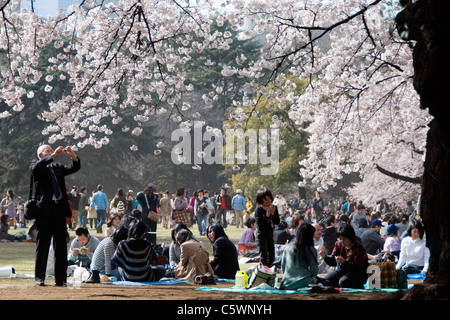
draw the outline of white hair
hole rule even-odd
[[[49,145],[42,145],[38,147],[37,151],[37,155],[40,160],[40,155],[46,147],[49,147]]]

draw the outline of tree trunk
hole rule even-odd
[[[413,58],[414,68],[414,87],[419,94],[422,108],[428,108],[430,113],[434,118],[429,125],[430,129],[427,136],[427,148],[423,179],[421,208],[420,213],[425,227],[427,244],[431,251],[430,268],[423,286],[416,286],[407,294],[408,298],[441,298],[450,296],[450,212],[448,208],[448,202],[450,190],[450,119],[448,93],[446,89],[447,84],[445,80],[448,76],[449,64],[446,48],[450,20],[447,16],[449,4],[449,0],[423,0],[419,1],[401,0],[402,4],[406,4],[405,8],[397,17],[398,32],[404,38],[417,41],[414,48]]]
[[[422,188],[422,217],[426,232],[427,244],[431,252],[429,273],[426,280],[435,283],[449,283],[450,267],[450,213],[448,209],[448,197],[450,194],[450,142],[438,122],[434,120],[431,124],[427,140],[427,152],[425,165],[424,180]]]

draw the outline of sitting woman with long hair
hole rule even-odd
[[[314,243],[313,236],[315,232],[315,228],[310,223],[302,223],[297,230],[296,236],[293,241],[287,244],[284,251],[281,262],[281,267],[283,274],[283,278],[280,285],[280,290],[294,290],[305,287],[315,282],[317,277],[318,271],[317,251],[314,247]]]
[[[225,233],[224,228],[220,224],[216,223],[211,225],[207,227],[207,234],[210,241],[213,245],[213,254],[214,258],[210,262],[213,269],[215,275],[222,279],[235,279],[236,272],[239,271],[238,254],[236,246],[234,245]]]

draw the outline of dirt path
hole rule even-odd
[[[189,283],[170,285],[138,286],[124,286],[104,284],[81,284],[80,289],[70,289],[67,287],[56,287],[52,285],[52,281],[47,279],[45,286],[41,287],[36,286],[33,279],[0,279],[0,300],[118,300],[205,300],[233,300],[237,301],[256,300],[337,300],[371,300],[398,299],[398,295],[380,292],[374,293],[372,292],[364,293],[310,294],[283,294],[247,293],[219,292],[202,291],[196,290],[202,286]],[[225,288],[232,287],[234,284],[230,282],[218,282],[210,287]]]

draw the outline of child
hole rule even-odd
[[[243,233],[238,243],[238,250],[239,254],[244,256],[245,255],[250,252],[255,251],[256,251],[257,247],[257,243],[255,241],[254,231],[255,231],[257,227],[256,220],[255,218],[251,217],[246,220],[246,222],[247,230]]]
[[[273,235],[273,225],[276,225],[280,223],[280,219],[277,207],[273,203],[274,198],[272,192],[265,188],[261,188],[256,195],[256,201],[257,207],[254,214],[256,219],[258,229],[256,237],[260,250],[260,262],[267,267],[272,267],[275,257],[275,249]]]

